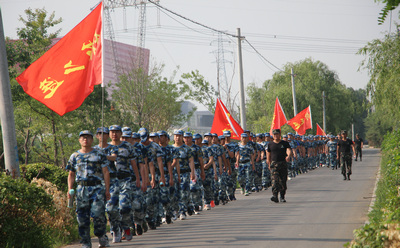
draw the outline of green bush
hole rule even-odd
[[[15,179],[0,172],[0,247],[15,247],[34,248],[39,247],[44,248],[52,246],[51,230],[45,221],[47,220],[43,217],[53,213],[53,205],[52,198],[42,189],[33,184],[28,183],[23,179]]]
[[[66,192],[67,192],[68,186],[67,181],[68,173],[66,170],[51,164],[38,163],[34,164],[29,164],[22,168],[25,172],[25,178],[30,182],[31,182],[33,178],[37,177],[37,179],[42,178],[56,185],[61,191]]]
[[[395,131],[386,135],[382,144],[382,155],[380,176],[381,177],[377,185],[376,194],[376,200],[372,210],[369,214],[369,223],[361,228],[354,231],[354,239],[351,243],[347,244],[347,247],[355,248],[368,247],[399,247],[400,241],[399,235],[400,219],[400,197],[399,193],[400,179],[400,150],[399,146],[400,142],[400,131]]]

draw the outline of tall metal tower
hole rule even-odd
[[[225,56],[224,54],[228,52],[231,53],[233,52],[229,51],[228,51],[224,49],[224,42],[230,42],[226,40],[224,40],[222,34],[218,32],[218,38],[217,42],[218,46],[218,50],[216,51],[212,51],[216,54],[217,74],[217,83],[218,97],[222,99],[222,97],[221,90],[224,94],[223,95],[224,101],[229,111],[232,113],[232,100],[230,95],[231,93],[231,87],[228,82],[226,72],[225,63],[233,63],[230,61],[225,60]]]

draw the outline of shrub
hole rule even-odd
[[[68,186],[67,182],[68,172],[65,170],[61,168],[51,164],[39,163],[35,163],[37,164],[29,164],[22,168],[23,173],[24,172],[26,180],[30,182],[35,178],[42,178],[54,184],[61,190],[65,192],[67,192]]]
[[[44,247],[42,248],[51,247],[52,242],[51,237],[51,230],[43,216],[45,215],[52,216],[54,212],[52,198],[42,189],[33,184],[28,183],[23,179],[15,179],[0,172],[0,247],[20,247],[29,248]]]

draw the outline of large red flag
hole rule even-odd
[[[284,125],[288,122],[287,121],[286,117],[279,100],[277,96],[276,100],[274,110],[273,120],[272,120],[270,132],[272,135],[272,130],[275,129],[279,129]]]
[[[304,135],[307,129],[312,129],[312,123],[311,108],[309,105],[308,107],[296,115],[295,117],[288,121],[288,125],[289,125],[300,135]]]
[[[33,63],[22,73],[16,78],[19,83],[27,94],[41,102],[61,116],[70,111],[74,110],[80,106],[88,95],[93,91],[94,85],[102,84],[102,46],[101,42],[102,24],[101,12],[102,10],[102,3],[100,3],[89,15],[42,56]]]
[[[317,124],[317,128],[316,135],[325,136],[326,136],[326,134],[324,130],[320,127],[318,123]]]
[[[214,118],[211,130],[211,133],[217,133],[218,135],[222,135],[224,130],[225,131],[230,131],[231,133],[231,138],[236,140],[240,140],[240,136],[243,132],[243,130],[241,126],[236,122],[220,99],[217,99],[216,107],[215,111]]]

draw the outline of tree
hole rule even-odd
[[[116,85],[117,89],[113,91],[112,97],[114,106],[120,113],[118,121],[136,130],[141,127],[145,127],[152,131],[166,130],[174,125],[178,125],[191,116],[181,114],[181,105],[182,101],[180,88],[178,83],[174,83],[174,75],[169,80],[160,76],[165,65],[154,65],[150,70],[148,76],[144,70],[135,68],[130,71],[119,76],[119,81]]]
[[[386,4],[384,8],[382,10],[379,17],[378,18],[378,22],[380,25],[384,23],[389,12],[395,9],[399,6],[400,2],[400,0],[376,0],[385,4]]]
[[[400,100],[398,96],[400,91],[400,66],[398,62],[400,59],[400,37],[396,34],[386,34],[382,40],[376,39],[370,42],[357,53],[366,56],[360,67],[366,69],[370,75],[370,79],[367,86],[368,93],[371,98],[371,112],[367,122],[369,129],[366,139],[372,139],[377,146],[381,143],[383,135],[395,128],[399,128],[398,120],[400,119]]]
[[[295,73],[297,110],[299,112],[311,104],[313,126],[315,127],[317,123],[322,124],[323,118],[323,113],[322,92],[325,91],[326,99],[326,121],[327,133],[331,132],[335,133],[342,129],[349,129],[352,123],[357,119],[359,114],[364,113],[365,93],[363,98],[363,91],[355,91],[350,88],[346,88],[339,80],[336,74],[332,71],[323,63],[319,61],[313,61],[309,58],[293,64],[289,63],[284,66],[284,70],[274,74],[272,79],[265,81],[260,88],[253,83],[246,89],[249,96],[247,107],[247,114],[249,123],[256,132],[262,132],[269,131],[272,120],[275,98],[278,97],[285,112],[287,119],[291,119],[294,116],[293,111],[293,106],[291,82],[291,68],[293,68]],[[290,127],[285,125],[283,131],[293,131]],[[315,130],[309,130],[308,133],[315,133]],[[359,97],[359,100],[354,100]]]
[[[216,100],[218,96],[217,92],[211,84],[207,81],[204,78],[199,72],[198,70],[186,73],[181,76],[183,79],[179,81],[180,88],[181,86],[181,91],[183,95],[186,100],[192,100],[200,103],[208,109],[211,113],[215,113]]]

